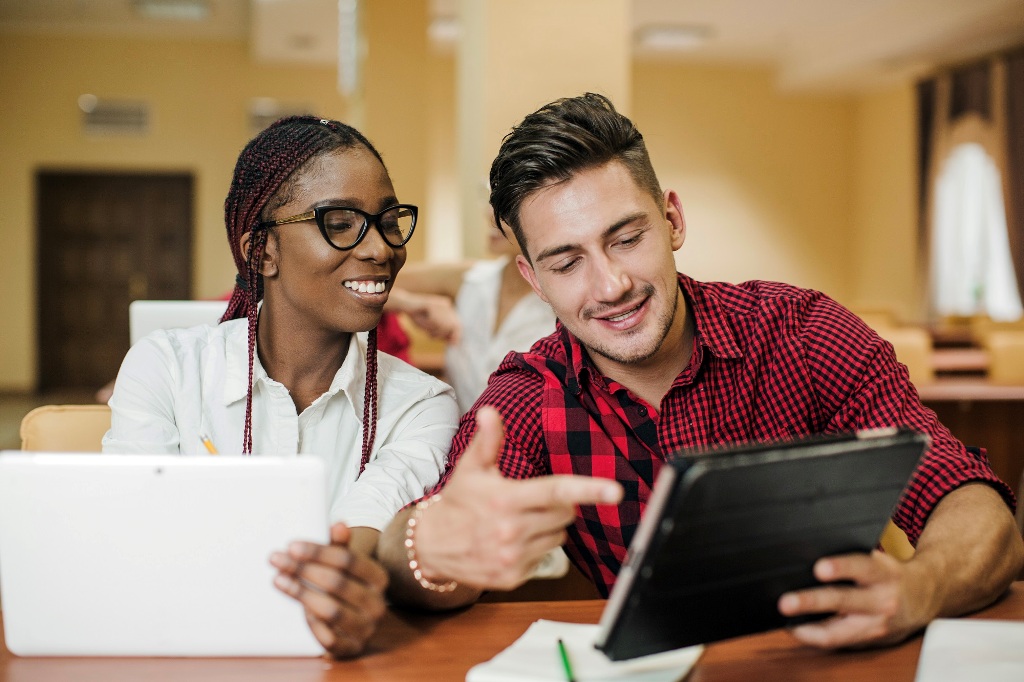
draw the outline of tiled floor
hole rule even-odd
[[[93,402],[94,391],[86,389],[70,389],[40,394],[0,394],[0,450],[9,449],[19,449],[21,445],[19,432],[21,420],[26,413],[38,406],[50,404],[87,404]]]

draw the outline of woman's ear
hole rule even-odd
[[[277,241],[273,232],[268,230],[264,242],[263,252],[261,256],[258,272],[265,278],[275,276],[278,270],[277,265]],[[240,238],[239,243],[240,252],[243,256],[243,260],[247,258],[251,238],[253,233],[247,230]]]

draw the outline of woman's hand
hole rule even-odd
[[[352,530],[340,523],[331,527],[331,545],[302,542],[291,542],[286,552],[274,552],[269,561],[280,571],[273,582],[277,588],[302,603],[312,632],[329,653],[339,658],[356,656],[364,650],[386,610],[384,595],[388,582],[387,574],[379,564],[364,552],[352,548]]]
[[[396,287],[391,290],[385,309],[392,312],[403,313],[419,328],[433,338],[452,344],[459,343],[462,325],[451,298],[443,295],[426,293],[416,293]]]

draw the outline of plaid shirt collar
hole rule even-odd
[[[694,351],[689,364],[680,376],[679,381],[692,381],[702,363],[705,350],[720,358],[727,359],[740,359],[743,354],[734,331],[722,304],[716,297],[707,295],[700,283],[685,275],[677,273],[678,281],[686,299],[689,314],[694,315],[695,325]],[[579,395],[589,380],[610,391],[617,389],[618,384],[609,385],[594,364],[578,339],[559,322],[557,322],[567,372],[566,387],[571,394]]]

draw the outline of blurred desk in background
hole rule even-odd
[[[984,348],[974,347],[938,347],[933,350],[931,355],[933,369],[938,377],[946,376],[969,375],[984,377],[988,371],[990,361],[988,352]]]
[[[935,411],[940,421],[958,438],[966,444],[986,448],[994,472],[1015,490],[1019,491],[1024,463],[1024,386],[995,385],[980,377],[941,377],[932,383],[917,387],[923,404]]]

